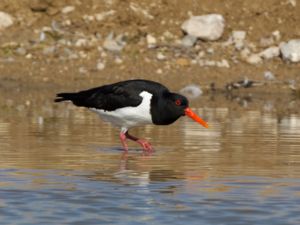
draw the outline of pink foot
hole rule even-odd
[[[148,141],[140,139],[136,140],[136,142],[140,144],[142,146],[143,150],[147,152],[151,152],[153,151],[153,147],[152,146]]]

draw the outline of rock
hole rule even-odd
[[[266,47],[270,46],[274,44],[274,40],[273,36],[269,37],[264,37],[260,39],[259,43],[261,47]]]
[[[13,25],[13,20],[14,20],[12,16],[10,14],[0,11],[0,32],[3,29],[7,28]]]
[[[75,43],[75,46],[78,47],[84,47],[88,45],[88,40],[83,38],[78,39]]]
[[[268,48],[259,53],[259,56],[265,59],[271,59],[275,57],[278,57],[280,55],[280,51],[279,47],[275,46],[272,46]]]
[[[117,12],[115,10],[111,10],[109,11],[96,14],[95,15],[96,20],[98,21],[102,21],[108,17],[113,15]]]
[[[157,41],[155,37],[149,34],[147,34],[146,39],[148,47],[149,48],[155,48],[157,44]]]
[[[31,0],[30,3],[30,9],[34,12],[46,12],[49,6],[49,3],[47,1],[35,0]]]
[[[275,80],[275,78],[274,74],[270,71],[265,71],[264,74],[263,73],[265,79],[268,80]]]
[[[187,20],[182,24],[181,29],[189,35],[194,36],[200,39],[208,41],[214,41],[219,39],[222,35],[225,27],[224,20],[223,16],[219,14],[207,14],[209,15],[195,16],[194,16]]]
[[[98,71],[103,71],[101,70],[105,69],[105,63],[100,61],[98,62],[96,67]]]
[[[23,56],[27,54],[27,51],[24,47],[20,47],[15,50],[16,54]]]
[[[112,31],[107,37],[104,42],[103,44],[103,48],[109,51],[114,52],[119,52],[123,49],[126,44],[124,40],[123,42],[123,35],[118,35],[114,40],[114,35]]]
[[[274,37],[276,41],[279,41],[281,39],[281,35],[280,31],[276,30],[277,31],[272,32],[272,36]]]
[[[157,69],[156,72],[158,74],[162,74],[163,72],[163,70],[161,69]]]
[[[236,49],[239,50],[243,49],[245,45],[246,31],[233,31],[232,34],[232,40]]]
[[[222,60],[217,62],[216,65],[217,67],[224,68],[230,68],[230,66],[227,60],[225,59]]]
[[[203,92],[200,87],[200,86],[192,84],[193,85],[189,85],[181,89],[179,92],[183,95],[190,99],[193,99],[198,97],[203,94]]]
[[[283,59],[292,62],[300,62],[300,39],[293,39],[295,40],[291,40],[286,43],[286,42],[281,43],[279,47],[280,47],[280,51]]]
[[[161,61],[165,60],[166,58],[166,56],[160,52],[158,52],[156,58]]]
[[[45,47],[43,50],[43,54],[46,55],[53,55],[55,53],[56,49],[56,47],[54,46],[48,46],[50,47]]]
[[[197,37],[189,35],[185,35],[181,41],[181,45],[184,47],[190,48],[188,47],[193,47],[197,41]]]
[[[190,61],[188,59],[184,58],[179,58],[176,60],[176,64],[182,66],[189,66],[190,65]]]
[[[61,12],[64,14],[67,14],[75,10],[75,6],[64,6],[66,7],[62,8]]]
[[[262,62],[262,58],[258,55],[260,54],[252,54],[246,58],[246,62],[250,64],[258,64]]]

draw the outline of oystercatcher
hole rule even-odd
[[[166,87],[159,83],[152,81],[138,79],[140,80],[129,80],[81,91],[74,93],[58,93],[56,96],[55,102],[70,101],[76,106],[85,107],[99,114],[102,119],[111,123],[115,126],[121,128],[120,139],[125,151],[128,151],[128,146],[126,142],[126,138],[132,140],[140,144],[145,151],[152,151],[153,149],[151,145],[148,141],[130,135],[128,131],[130,128],[146,124],[167,125],[172,123],[182,116],[188,116],[205,127],[207,128],[208,124],[198,116],[189,108],[189,104],[187,98],[181,95],[169,91]]]

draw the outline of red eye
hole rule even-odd
[[[177,99],[175,102],[176,105],[179,106],[181,105],[181,100]]]

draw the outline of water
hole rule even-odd
[[[156,149],[152,155],[143,155],[138,145],[130,143],[130,154],[125,154],[121,151],[118,136],[119,131],[102,122],[92,113],[65,105],[52,107],[50,103],[44,114],[34,109],[20,113],[4,113],[0,121],[0,224],[172,224],[232,224],[269,224],[300,224],[300,115],[292,114],[278,117],[276,113],[257,110],[245,110],[240,113],[225,107],[195,109],[199,114],[209,121],[211,129],[205,129],[187,118],[183,118],[174,124],[166,127],[148,126],[131,130],[132,134],[149,139]]]

